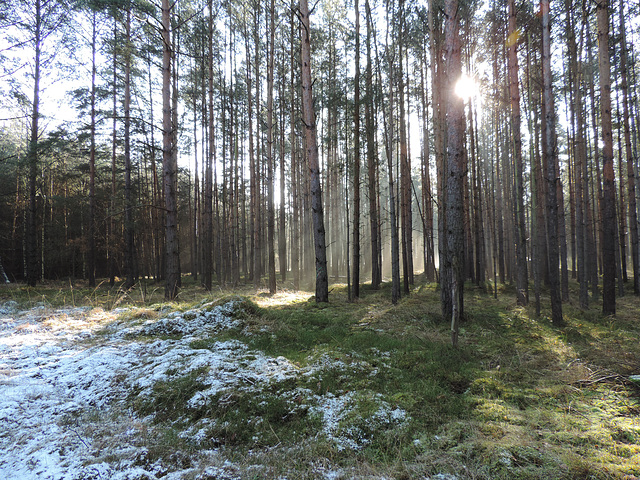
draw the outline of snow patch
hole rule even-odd
[[[0,478],[10,480],[44,479],[61,480],[99,479],[132,480],[161,477],[170,480],[188,477],[202,480],[240,478],[238,468],[230,463],[221,463],[218,453],[201,451],[183,461],[176,456],[169,465],[147,459],[149,452],[142,439],[158,435],[150,418],[139,418],[127,408],[126,398],[135,393],[140,399],[152,394],[156,384],[196,372],[203,387],[185,400],[187,408],[199,409],[224,392],[247,392],[259,401],[261,394],[272,385],[296,379],[322,378],[323,372],[337,370],[347,375],[376,374],[366,362],[338,360],[323,354],[311,367],[301,368],[283,357],[271,357],[236,340],[215,341],[210,338],[228,329],[241,329],[244,325],[237,312],[241,302],[235,300],[222,305],[206,304],[182,313],[161,310],[156,318],[139,323],[117,319],[131,313],[125,309],[110,311],[87,308],[52,308],[42,305],[21,312],[14,301],[0,304]],[[401,428],[407,421],[407,413],[388,404],[381,395],[350,392],[324,395],[299,387],[279,394],[296,410],[308,412],[321,420],[323,434],[334,442],[339,449],[360,449],[371,443],[374,430]],[[197,443],[206,441],[208,428],[217,419],[203,418],[182,432],[183,437]],[[327,479],[341,478],[344,472],[328,469],[322,474]]]

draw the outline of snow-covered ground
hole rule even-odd
[[[155,311],[149,318],[133,318],[126,309],[109,311],[84,307],[55,309],[43,306],[21,311],[11,302],[0,305],[0,479],[13,480],[46,479],[57,480],[106,479],[139,480],[155,478],[174,479],[228,479],[243,478],[241,467],[229,462],[219,450],[203,448],[188,454],[176,452],[169,462],[149,459],[149,447],[160,433],[152,415],[141,419],[125,401],[133,392],[140,398],[150,394],[158,383],[195,371],[206,372],[200,380],[207,387],[194,393],[187,401],[189,407],[196,408],[225,391],[263,389],[268,385],[307,375],[317,374],[320,369],[346,367],[324,357],[310,367],[300,368],[283,357],[271,357],[236,340],[210,341],[205,348],[195,348],[194,340],[213,337],[229,328],[242,328],[241,320],[234,319],[233,310],[239,306],[234,301],[220,306],[206,304],[186,312]],[[320,419],[321,429],[317,434],[332,439],[339,449],[358,449],[369,441],[356,427],[346,429],[341,421],[357,401],[354,393],[320,395],[302,390],[308,410]],[[383,424],[388,428],[403,425],[406,413],[387,404],[382,397],[373,396],[380,408],[366,421]],[[206,423],[193,424],[182,433],[195,440],[206,434]],[[339,469],[321,468],[316,478],[346,478]]]

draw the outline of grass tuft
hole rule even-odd
[[[493,287],[465,289],[465,320],[461,323],[460,348],[451,348],[447,322],[442,321],[437,285],[421,283],[396,305],[391,305],[389,283],[376,290],[364,284],[359,301],[349,303],[345,285],[334,285],[329,304],[317,304],[310,293],[284,290],[274,295],[249,290],[208,292],[187,282],[178,301],[167,305],[152,285],[142,283],[128,293],[102,285],[96,289],[49,284],[35,290],[13,287],[1,291],[2,301],[16,301],[20,306],[41,304],[51,308],[72,304],[108,308],[127,305],[119,320],[134,325],[157,319],[170,310],[184,315],[234,302],[231,314],[242,326],[191,339],[192,349],[212,349],[217,342],[234,339],[246,345],[249,354],[284,357],[302,373],[277,381],[209,393],[206,402],[188,403],[191,398],[208,390],[209,366],[185,372],[172,371],[146,391],[132,390],[127,401],[138,417],[153,416],[153,442],[148,443],[148,459],[187,464],[197,451],[214,448],[246,474],[241,478],[327,478],[330,472],[341,472],[333,478],[433,478],[447,474],[457,478],[496,479],[630,479],[640,477],[640,391],[627,377],[640,374],[640,300],[632,296],[620,298],[617,317],[602,316],[596,304],[585,312],[568,303],[564,308],[566,327],[553,328],[547,310],[537,319],[533,307],[516,307],[514,287],[498,285],[498,299],[493,299]],[[321,406],[340,404],[329,428]],[[170,456],[180,450],[186,459]]]

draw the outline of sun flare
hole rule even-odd
[[[466,74],[462,74],[460,78],[457,82],[455,88],[455,93],[461,98],[466,101],[470,99],[479,99],[481,95],[479,85],[476,80],[472,77]]]

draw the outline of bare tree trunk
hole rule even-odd
[[[34,93],[32,105],[30,135],[27,155],[29,168],[29,204],[27,222],[26,262],[27,284],[33,288],[40,277],[40,268],[38,256],[37,235],[37,207],[36,188],[38,169],[38,134],[40,90],[42,26],[41,0],[36,0],[34,39],[35,54],[34,71]]]
[[[434,23],[434,10],[440,8],[435,0],[429,0],[428,22],[430,35],[430,48],[432,91],[433,102],[434,148],[437,178],[438,234],[439,277],[441,296],[442,309],[445,318],[449,317],[448,313],[452,310],[451,288],[450,273],[445,267],[448,262],[448,250],[446,242],[445,181],[447,166],[447,158],[445,150],[446,130],[446,100],[443,86],[445,79],[444,64],[440,55],[441,32],[436,30]]]
[[[262,224],[261,211],[262,207],[261,202],[262,197],[261,193],[260,172],[261,156],[259,123],[257,121],[256,128],[256,135],[251,178],[253,230],[253,265],[254,287],[258,288],[260,286],[263,272],[262,236],[263,231]],[[256,117],[259,118],[258,112],[260,107],[260,48],[259,25],[259,15],[260,9],[258,5],[254,11],[254,51],[255,95]],[[250,89],[249,96],[251,96]]]
[[[352,286],[353,298],[359,298],[360,294],[359,285],[360,287],[360,161],[360,52],[360,22],[359,1],[355,0],[355,65],[354,90],[354,152],[353,185],[353,243],[353,255]]]
[[[392,303],[395,305],[401,297],[400,286],[399,244],[398,225],[396,206],[396,188],[394,179],[392,154],[391,153],[391,136],[389,132],[393,128],[389,125],[385,127],[386,136],[385,143],[387,151],[389,194],[389,213],[391,228],[391,251],[392,273]],[[392,106],[390,106],[389,122],[391,122],[393,113]]]
[[[426,54],[424,51],[420,58],[421,62],[420,70],[421,72],[421,79],[420,86],[422,110],[422,154],[421,169],[422,191],[422,198],[424,221],[423,227],[424,257],[424,268],[425,278],[432,283],[436,279],[434,252],[433,229],[433,208],[432,193],[430,173],[430,148],[428,130],[428,103],[427,88],[425,80],[426,74]]]
[[[598,0],[596,4],[598,31],[600,86],[602,135],[603,139],[603,177],[604,181],[603,190],[602,222],[603,226],[603,315],[616,315],[616,294],[615,287],[616,269],[615,246],[615,223],[616,219],[615,204],[615,175],[613,165],[613,145],[611,111],[611,90],[609,44],[609,23],[608,0]]]
[[[270,5],[270,30],[269,55],[267,71],[267,168],[268,218],[268,261],[269,291],[272,295],[276,293],[275,247],[275,226],[274,197],[274,162],[273,145],[274,141],[273,126],[273,83],[275,55],[275,0],[271,0]]]
[[[588,288],[589,284],[588,267],[587,214],[589,209],[588,200],[587,167],[587,159],[582,90],[582,76],[578,66],[577,46],[574,33],[575,29],[571,13],[572,6],[570,0],[565,0],[565,9],[567,13],[567,37],[570,74],[573,81],[573,90],[572,114],[575,126],[574,131],[575,138],[574,142],[575,148],[574,152],[575,164],[574,170],[576,206],[576,250],[579,290],[579,296],[580,308],[588,309]]]
[[[525,227],[523,170],[521,128],[520,103],[520,97],[518,81],[518,59],[517,55],[518,35],[516,20],[516,11],[515,0],[509,0],[508,56],[509,82],[513,144],[514,151],[515,181],[514,217],[516,226],[515,246],[516,254],[516,276],[517,304],[525,307],[528,303],[528,275],[526,245],[527,236]]]
[[[295,9],[293,5],[294,0],[292,0],[290,19],[290,36],[291,40],[290,49],[290,123],[291,165],[291,183],[293,210],[291,244],[291,265],[293,277],[293,285],[296,290],[300,289],[301,242],[300,229],[301,219],[300,208],[302,192],[302,186],[299,171],[298,143],[295,126],[297,119],[295,104],[296,78],[294,72],[296,71],[295,38]]]
[[[557,184],[559,180],[556,170],[556,162],[555,111],[552,89],[550,21],[550,9],[549,0],[542,0],[541,4],[542,20],[542,60],[544,119],[544,133],[543,137],[545,161],[547,168],[547,181],[548,185],[547,198],[547,224],[548,248],[549,283],[552,313],[552,323],[556,326],[562,326],[564,322],[562,314],[562,309],[558,266],[559,262],[558,241],[558,213]]]
[[[285,180],[286,176],[285,167],[285,138],[286,98],[285,83],[286,76],[285,69],[286,51],[283,44],[282,49],[281,74],[280,107],[280,188],[279,225],[279,236],[278,240],[279,258],[279,265],[282,282],[286,282],[288,265],[286,227],[286,207]],[[293,145],[291,145],[291,154],[293,157]]]
[[[173,151],[175,147],[174,140],[171,95],[172,84],[171,69],[172,52],[170,14],[170,5],[169,0],[162,0],[162,31],[163,51],[162,74],[163,124],[163,172],[165,195],[166,225],[166,277],[165,300],[174,300],[178,293],[180,276],[177,223],[177,206],[176,202],[177,172],[176,158]]]
[[[636,194],[634,162],[631,139],[630,116],[627,67],[628,61],[624,11],[624,1],[621,0],[619,11],[621,40],[620,57],[620,66],[621,84],[623,107],[623,120],[628,182],[627,186],[629,202],[629,226],[631,241],[631,247],[633,271],[633,287],[635,295],[640,295],[640,259]]]
[[[397,202],[393,160],[394,154],[393,150],[394,126],[394,113],[395,109],[394,94],[395,96],[394,88],[395,62],[393,56],[393,52],[387,52],[386,54],[389,72],[389,91],[388,112],[383,112],[385,143],[385,151],[387,160],[388,174],[389,198],[389,218],[391,226],[391,257],[392,279],[392,303],[395,305],[401,297],[399,243]],[[387,27],[386,34],[388,39],[390,22],[388,15],[389,10],[387,7]]]
[[[111,163],[111,184],[110,211],[107,238],[107,251],[110,282],[110,287],[113,287],[115,283],[115,273],[116,269],[115,256],[116,247],[115,246],[115,211],[116,189],[116,165],[117,155],[116,156],[117,143],[117,54],[114,48],[113,59],[113,93],[112,128]],[[114,42],[118,41],[117,22],[114,22]]]
[[[410,287],[414,282],[413,278],[412,239],[411,170],[411,163],[408,151],[406,116],[404,71],[403,67],[405,54],[404,42],[405,18],[404,0],[399,0],[399,13],[398,58],[398,70],[397,74],[398,82],[399,104],[400,166],[401,191],[400,195],[401,213],[402,247],[403,279],[403,289],[405,294],[410,294]]]
[[[306,135],[306,146],[311,189],[311,197],[314,233],[316,276],[316,302],[328,302],[328,279],[323,209],[319,165],[315,115],[313,103],[311,68],[310,35],[310,25],[308,0],[300,0],[300,18],[302,78],[302,100],[303,119]]]
[[[177,146],[178,142],[178,76],[179,66],[178,61],[179,59],[178,54],[180,51],[180,38],[178,29],[173,29],[172,34],[171,63],[172,95],[172,108],[171,112],[172,124],[172,157],[174,193],[176,236],[174,248],[176,257],[174,260],[177,266],[177,288],[182,287],[182,274],[181,265],[179,257],[179,238],[177,212],[178,214],[177,201],[178,179],[179,175],[178,168],[178,150]],[[135,266],[136,270],[136,277],[138,277],[138,262],[136,257]]]
[[[162,193],[159,185],[156,161],[155,136],[155,128],[153,102],[150,102],[149,114],[150,136],[150,155],[152,175],[152,217],[154,264],[154,278],[156,282],[163,278],[164,273],[163,264],[163,233],[162,222],[163,216],[159,207],[163,204]],[[149,99],[153,97],[154,86],[152,78],[152,64],[151,55],[148,51],[147,61],[148,71]]]
[[[87,264],[88,282],[89,287],[95,287],[96,282],[95,275],[96,252],[95,235],[95,160],[96,144],[95,140],[96,126],[96,85],[95,81],[96,75],[96,43],[97,39],[96,24],[96,11],[94,10],[92,14],[92,30],[91,47],[92,55],[91,78],[91,112],[90,137],[89,180],[89,222],[87,236],[88,234],[88,260]]]
[[[589,82],[589,91],[591,107],[591,123],[593,135],[593,142],[592,144],[596,175],[595,184],[591,186],[595,197],[593,208],[589,208],[593,222],[593,234],[590,241],[593,245],[590,270],[591,274],[592,297],[596,300],[599,296],[598,283],[599,273],[602,273],[603,236],[602,219],[603,192],[602,183],[602,172],[600,168],[600,154],[597,115],[595,88],[595,81]],[[588,64],[593,64],[593,41],[587,41],[587,60]],[[586,38],[590,38],[590,22],[585,11]]]
[[[463,313],[464,259],[464,185],[466,174],[466,161],[464,149],[465,122],[463,100],[454,93],[453,86],[461,74],[461,50],[459,34],[458,0],[445,0],[445,42],[446,74],[451,86],[447,94],[447,172],[445,212],[446,220],[447,262],[443,267],[449,271],[451,298],[451,310],[443,307],[443,313],[451,322],[451,339],[454,347],[458,346],[459,323]]]
[[[531,66],[532,66],[530,37],[528,35],[527,44],[527,58],[526,67],[527,89],[526,87],[529,109],[528,124],[529,134],[534,141],[530,142],[531,182],[532,215],[531,220],[532,254],[532,266],[534,281],[535,311],[536,318],[540,317],[541,309],[541,279],[543,271],[541,266],[546,257],[543,246],[545,235],[544,208],[542,200],[543,183],[541,179],[538,142],[538,128],[534,126],[534,118],[537,107],[533,101],[531,75]]]
[[[194,91],[193,100],[193,129],[194,155],[194,198],[193,202],[194,206],[191,216],[192,222],[191,236],[192,234],[191,247],[191,260],[192,275],[193,279],[197,281],[198,277],[198,273],[200,269],[199,243],[199,236],[201,231],[200,218],[200,182],[198,168],[198,138],[197,134],[198,124],[198,114],[197,95]],[[192,81],[197,85],[197,78],[194,74]],[[202,84],[203,92],[202,90],[203,100],[205,97],[204,88],[204,81]],[[204,60],[204,51],[201,56]],[[204,117],[201,122],[204,123]]]
[[[127,51],[125,52],[124,105],[124,155],[125,177],[125,216],[124,220],[125,234],[125,265],[126,277],[124,288],[128,289],[132,288],[136,280],[135,269],[134,237],[133,214],[132,184],[131,173],[132,168],[131,161],[131,144],[130,137],[131,119],[130,115],[131,95],[131,16],[131,11],[127,8],[126,21],[126,39]]]
[[[374,121],[373,102],[373,85],[372,60],[371,56],[373,27],[369,0],[365,0],[367,28],[366,48],[367,52],[367,63],[365,75],[366,93],[367,100],[365,103],[365,124],[367,143],[367,165],[371,243],[372,281],[372,289],[377,290],[381,282],[381,265],[379,261],[380,244],[379,243],[379,224],[378,207],[377,168],[376,162]]]
[[[206,154],[206,162],[203,158],[203,162],[206,164],[204,177],[204,234],[202,284],[207,291],[211,291],[212,286],[213,260],[212,256],[213,242],[213,168],[213,159],[215,147],[214,113],[213,110],[213,90],[214,86],[213,73],[213,64],[214,60],[213,47],[213,2],[210,0],[208,2],[209,9],[208,30],[208,113],[208,148]]]

